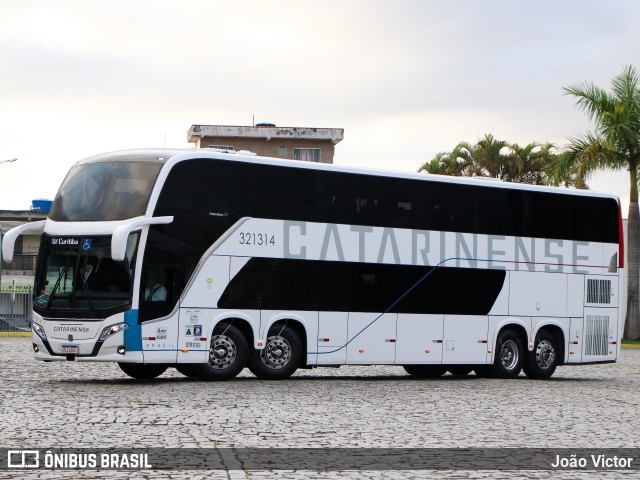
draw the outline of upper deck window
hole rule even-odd
[[[143,215],[146,209],[152,188],[163,164],[154,162],[137,162],[116,161],[112,162],[100,162],[75,165],[69,172],[55,198],[50,214],[50,219],[58,221],[100,221],[121,220]]]

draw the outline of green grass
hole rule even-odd
[[[624,345],[624,344],[633,345],[640,345],[640,340],[631,340],[623,339],[621,343]]]

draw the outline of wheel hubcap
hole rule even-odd
[[[237,353],[237,349],[235,344],[231,338],[224,335],[217,335],[212,338],[210,347],[208,364],[212,367],[218,369],[223,369],[229,367],[235,361]]]
[[[289,362],[291,358],[291,348],[289,342],[283,337],[275,336],[267,338],[267,343],[264,349],[262,350],[261,355],[262,362],[269,368],[274,369],[280,369],[285,367]]]
[[[555,350],[552,344],[547,340],[542,340],[538,345],[536,349],[536,361],[538,366],[542,369],[546,369],[552,366],[555,360]]]
[[[503,343],[500,353],[500,357],[501,365],[507,370],[511,370],[515,368],[518,363],[519,357],[519,351],[516,342],[512,340],[508,340]]]

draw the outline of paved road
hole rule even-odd
[[[514,380],[444,377],[438,380],[416,380],[406,375],[401,367],[345,367],[338,369],[300,370],[289,381],[269,382],[257,380],[246,370],[234,381],[217,383],[189,380],[172,369],[152,383],[139,383],[123,375],[115,364],[43,363],[32,360],[29,338],[0,338],[0,357],[3,367],[0,373],[2,426],[0,446],[8,448],[89,447],[288,447],[521,447],[640,448],[640,350],[625,350],[618,364],[559,368],[551,381],[530,381],[523,376]],[[285,478],[444,478],[547,478],[550,472],[517,472],[415,471],[307,472],[285,472]],[[197,472],[137,472],[139,478],[270,478],[272,471]],[[87,473],[87,478],[131,478],[131,473],[104,471]],[[38,472],[32,472],[33,478],[56,477],[77,478],[78,472]],[[593,472],[556,472],[556,478],[593,478]],[[621,471],[598,474],[602,478],[620,478]],[[0,478],[11,478],[10,472],[0,472]]]

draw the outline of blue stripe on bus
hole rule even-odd
[[[127,351],[142,351],[142,342],[141,327],[138,321],[138,310],[131,310],[124,313],[124,322],[129,326],[124,331],[124,343],[127,347]]]

